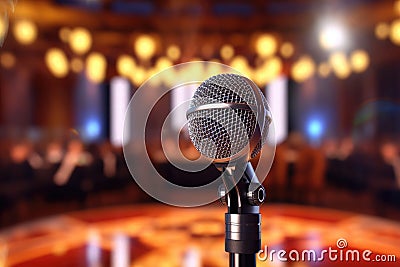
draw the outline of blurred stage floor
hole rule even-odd
[[[51,266],[88,266],[92,267],[107,266],[117,267],[128,266],[136,267],[191,266],[228,266],[228,255],[224,251],[224,219],[225,207],[216,205],[199,208],[176,208],[165,205],[135,205],[100,209],[69,213],[28,223],[5,229],[0,232],[0,267]],[[377,262],[329,260],[327,254],[323,262],[304,261],[282,262],[275,257],[274,261],[258,261],[259,266],[399,266],[400,256],[400,223],[379,218],[326,209],[288,205],[275,205],[267,204],[262,207],[262,228],[263,248],[267,245],[269,249],[300,250],[314,250],[318,253],[330,247],[339,251],[337,240],[341,238],[347,240],[347,247],[342,250],[357,250],[361,252],[368,249],[372,251],[371,260],[376,254],[396,256],[396,262]]]

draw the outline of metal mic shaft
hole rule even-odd
[[[265,190],[258,180],[250,163],[247,163],[244,167],[246,168],[241,178],[236,182],[237,178],[235,173],[241,173],[240,169],[233,168],[225,170],[223,180],[225,184],[224,188],[229,188],[231,183],[235,183],[234,187],[229,191],[220,190],[220,196],[223,201],[228,207],[228,211],[225,215],[225,251],[230,253],[229,261],[231,267],[255,266],[255,254],[260,250],[261,244],[261,216],[259,213],[259,206],[265,201]]]

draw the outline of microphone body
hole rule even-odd
[[[223,184],[219,189],[220,199],[228,208],[225,218],[226,233],[225,238],[225,251],[229,253],[229,262],[231,267],[249,267],[256,266],[256,254],[261,248],[261,216],[259,212],[259,206],[265,201],[265,190],[258,179],[249,160],[257,155],[266,141],[271,118],[265,98],[256,85],[248,79],[242,76],[234,74],[221,74],[212,77],[202,83],[196,91],[193,97],[187,113],[189,133],[193,143],[202,155],[212,159],[217,169],[221,171]]]

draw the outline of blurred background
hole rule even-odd
[[[272,211],[304,209],[319,207],[322,213],[332,219],[331,210],[369,216],[393,222],[400,218],[400,9],[400,1],[394,0],[260,0],[252,1],[230,0],[203,1],[197,0],[137,0],[0,0],[0,189],[0,223],[6,245],[10,227],[80,210],[81,220],[85,211],[106,209],[115,218],[126,217],[120,207],[126,205],[134,208],[140,204],[157,205],[134,182],[124,162],[122,133],[125,110],[132,95],[146,79],[172,65],[199,60],[218,62],[231,66],[253,80],[266,95],[274,115],[277,146],[274,164],[264,184],[267,189],[268,206],[275,207]],[[167,114],[175,107],[192,96],[193,90],[166,95],[156,105],[146,127],[147,149],[157,168],[166,178],[176,179],[178,184],[197,179],[181,173],[166,160],[161,148],[160,131]],[[189,157],[199,157],[187,135],[182,133],[179,148]],[[183,253],[191,267],[199,256],[195,249]],[[99,243],[98,236],[89,231],[88,240]],[[80,265],[75,262],[72,266],[109,266],[95,263]],[[211,168],[200,176],[215,175],[216,171]],[[57,247],[56,254],[64,254],[66,249]],[[175,77],[165,77],[166,87]],[[219,264],[209,262],[204,266],[215,266]],[[126,244],[122,236],[118,244]],[[156,266],[149,263],[138,266]],[[216,70],[202,69],[205,73]],[[206,225],[202,229],[215,229]]]

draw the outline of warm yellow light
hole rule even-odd
[[[392,22],[392,23],[390,31],[390,38],[393,43],[397,45],[400,45],[400,19],[397,19]]]
[[[260,85],[265,85],[269,82],[271,81],[279,75],[282,71],[283,65],[281,59],[278,57],[274,57],[272,58],[267,60],[255,71],[253,79]]]
[[[127,55],[121,55],[117,60],[117,70],[119,74],[123,76],[128,77],[135,71],[136,65],[135,61],[131,56]]]
[[[158,70],[154,67],[151,68],[146,70],[147,79],[148,78],[149,78],[153,76],[158,73]],[[164,82],[165,80],[163,76],[162,78],[158,79],[154,79],[153,83],[151,84],[158,85],[159,85],[159,82],[162,81]],[[149,81],[150,83],[150,80]]]
[[[80,58],[73,58],[70,63],[70,67],[73,72],[78,73],[82,71],[84,67],[84,63],[83,62]]]
[[[370,60],[367,52],[362,50],[356,50],[351,54],[350,59],[351,65],[354,72],[359,73],[364,71],[368,68]]]
[[[294,48],[293,44],[289,42],[284,42],[286,43],[283,43],[280,49],[280,52],[283,57],[288,58],[292,56],[294,52]]]
[[[230,60],[234,55],[234,49],[231,45],[227,44],[223,45],[220,51],[221,58],[226,61]]]
[[[68,37],[69,44],[72,50],[77,54],[81,55],[87,53],[90,49],[92,45],[92,37],[90,33],[87,29],[80,27],[73,29],[70,33]]]
[[[106,74],[107,63],[106,58],[101,54],[96,52],[92,52],[87,58],[86,63],[86,74],[88,78],[89,79],[94,82],[97,83],[104,81]]]
[[[180,48],[176,45],[172,45],[167,48],[167,55],[171,60],[175,61],[179,59],[181,54]]]
[[[183,78],[183,71],[174,70],[173,68],[169,69],[169,70],[164,72],[163,70],[168,67],[172,65],[172,62],[165,61],[164,59],[160,58],[157,62],[155,67],[151,69],[147,72],[147,77],[150,77],[156,74],[157,74],[158,79],[154,79],[158,81],[157,82],[161,83],[166,86],[171,87],[172,87],[176,86],[177,78],[178,80]]]
[[[46,64],[50,71],[54,76],[58,78],[61,78],[65,77],[68,73],[69,69],[68,68],[68,62],[67,58],[65,54],[61,49],[55,48],[51,48],[46,52],[45,59]]]
[[[59,36],[60,40],[61,40],[66,43],[70,40],[69,39],[71,33],[71,29],[66,27],[64,27],[59,30]]]
[[[342,52],[336,52],[332,54],[331,54],[329,58],[329,62],[333,70],[337,77],[344,79],[348,77],[351,73],[351,69],[350,64],[349,64],[345,54]]]
[[[315,69],[315,64],[311,57],[307,56],[302,56],[298,61],[293,64],[291,72],[293,79],[299,82],[302,82],[308,79],[313,75],[314,75]]]
[[[37,28],[35,24],[32,21],[28,20],[20,20],[18,21],[17,21],[13,28],[13,33],[15,37],[18,42],[24,45],[27,45],[32,43],[36,40],[37,36]]]
[[[342,52],[335,52],[331,54],[329,58],[329,62],[333,68],[340,68],[341,66],[346,64],[347,60],[346,55]]]
[[[161,71],[171,66],[172,66],[172,62],[166,57],[160,57],[157,61],[155,65],[155,67],[157,71]]]
[[[378,23],[375,28],[375,35],[377,38],[382,40],[387,38],[389,36],[390,32],[390,27],[387,23],[381,22],[382,23]]]
[[[251,73],[251,69],[246,58],[243,56],[235,56],[232,60],[230,64],[231,67],[234,68],[240,72],[244,75],[248,77],[250,77]]]
[[[231,66],[238,69],[242,69],[248,66],[248,62],[246,58],[243,56],[237,56],[232,59]]]
[[[274,36],[270,34],[263,34],[259,36],[256,41],[256,52],[262,57],[266,57],[271,56],[275,54],[277,50],[277,42]]]
[[[282,68],[283,68],[283,64],[280,58],[278,57],[273,57],[272,59],[268,60],[265,66],[266,70],[270,73],[271,78],[274,78],[281,74]]]
[[[134,85],[139,86],[147,79],[147,74],[144,68],[139,66],[138,66],[132,74],[131,72],[131,77],[130,75],[131,80]]]
[[[3,67],[8,69],[14,67],[16,63],[16,59],[14,55],[12,53],[6,52],[1,55],[0,60],[1,64]]]
[[[335,71],[336,76],[341,79],[345,79],[349,77],[351,73],[351,68],[349,66],[345,66],[347,67],[344,67]]]
[[[156,49],[156,43],[153,37],[149,35],[140,35],[136,40],[134,44],[134,50],[136,54],[140,59],[147,60],[151,58],[155,53]]]
[[[169,67],[173,65],[173,62],[167,57],[160,57],[156,62],[154,68],[147,70],[147,77],[150,77],[158,73],[159,77],[158,81],[160,81],[166,85],[169,86],[173,86],[174,81],[176,81],[176,79],[175,72],[171,70],[166,72],[161,72],[164,70]]]
[[[331,69],[330,65],[326,62],[322,62],[318,67],[318,72],[320,76],[325,78],[330,74],[331,70]]]

